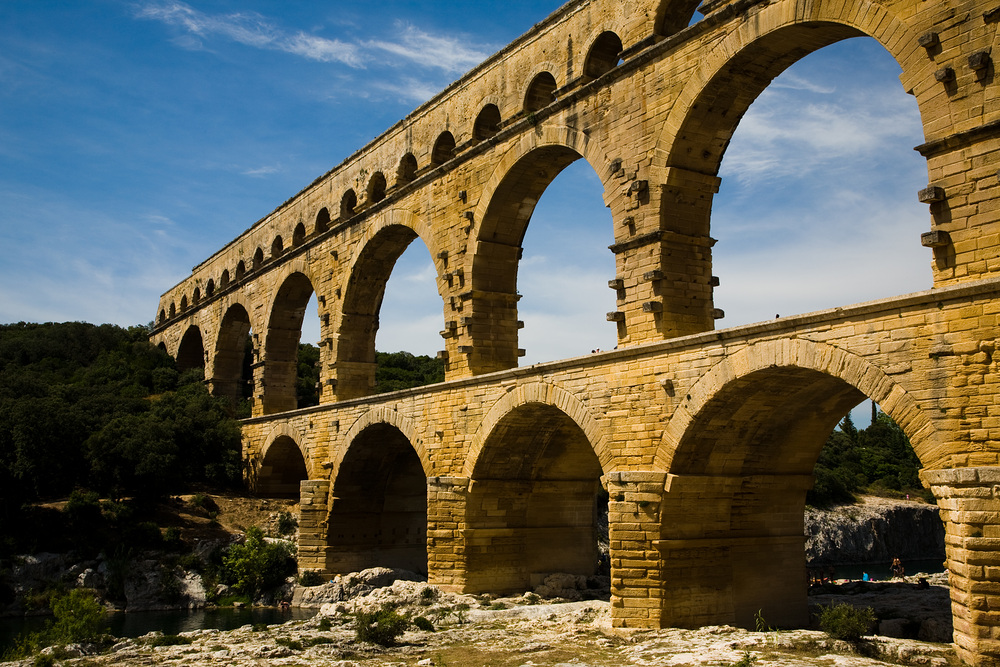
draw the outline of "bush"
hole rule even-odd
[[[277,586],[284,582],[285,577],[294,572],[295,564],[292,558],[293,549],[288,543],[275,543],[266,541],[260,528],[252,527],[248,530],[244,543],[231,546],[223,556],[222,581],[231,586],[237,591],[254,600],[264,591]]]
[[[55,620],[48,634],[56,641],[67,643],[74,643],[96,639],[106,632],[108,627],[105,621],[105,611],[90,591],[75,588],[67,594],[54,597],[51,604]]]
[[[277,525],[278,534],[283,536],[294,534],[298,526],[297,520],[288,512],[284,512],[279,514]]]
[[[373,612],[360,612],[355,615],[356,633],[356,639],[363,642],[372,643],[382,646],[392,646],[396,640],[407,629],[408,621],[388,606],[383,606],[380,610]]]
[[[856,608],[846,603],[841,603],[822,608],[819,617],[820,628],[834,638],[849,641],[857,641],[871,630],[877,620],[872,607]]]
[[[414,626],[423,631],[434,632],[435,630],[433,623],[426,618],[422,616],[418,616],[414,618],[413,617],[412,622]]]
[[[327,580],[319,570],[305,570],[298,579],[301,586],[308,587],[312,587],[322,585]]]

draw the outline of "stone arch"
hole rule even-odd
[[[488,139],[493,136],[499,131],[502,120],[499,108],[496,104],[491,103],[487,103],[481,109],[475,120],[472,133],[472,138],[474,142],[479,142]]]
[[[369,204],[374,204],[380,202],[385,198],[386,194],[387,183],[384,175],[379,171],[375,171],[369,180],[367,188],[367,200]]]
[[[523,110],[527,113],[532,113],[541,110],[556,100],[554,93],[558,86],[555,78],[549,71],[545,70],[538,73],[531,79],[529,84],[525,91],[523,102]]]
[[[530,404],[545,404],[557,409],[573,420],[590,442],[603,470],[610,470],[613,465],[613,453],[610,448],[608,435],[603,427],[586,405],[570,392],[555,384],[539,382],[533,382],[517,386],[493,403],[486,413],[471,442],[462,475],[471,478],[482,453],[486,440],[504,417],[519,407]]]
[[[315,218],[314,229],[315,233],[321,233],[328,230],[331,220],[329,209],[326,207],[322,207],[317,213]]]
[[[256,494],[267,497],[299,498],[299,482],[312,478],[309,471],[309,458],[300,443],[304,441],[304,435],[287,424],[281,424],[268,435],[266,444],[261,451],[259,467],[256,468],[253,490]]]
[[[282,237],[278,234],[273,241],[271,245],[271,260],[276,259],[282,255],[284,251],[284,245]]]
[[[419,237],[434,257],[434,248],[429,242],[433,238],[432,231],[422,219],[408,211],[392,208],[365,230],[363,238],[356,244],[337,324],[335,359],[336,369],[336,393],[339,400],[369,395],[374,387],[375,357],[375,339],[378,328],[378,316],[385,287],[396,261],[414,239]],[[437,280],[439,295],[444,299],[442,281],[440,273]]]
[[[330,460],[331,466],[335,477],[351,444],[361,432],[373,425],[384,424],[395,428],[409,441],[420,461],[424,474],[428,477],[433,476],[434,471],[432,462],[414,421],[398,411],[386,406],[377,406],[361,414],[353,423],[346,433],[343,439],[345,446],[337,450]]]
[[[340,219],[345,220],[353,216],[358,202],[356,192],[352,189],[348,189],[342,196],[340,204]]]
[[[186,312],[189,306],[188,301],[187,295],[182,295],[180,303],[180,312]]]
[[[691,22],[699,5],[702,4],[702,0],[662,0],[653,15],[651,30],[653,34],[663,37],[668,37],[687,27]]]
[[[601,486],[605,467],[596,451],[602,449],[608,459],[600,428],[582,404],[565,390],[550,384],[537,382],[517,387],[495,403],[478,431],[465,469],[471,482],[465,506],[466,590],[502,593],[524,590],[556,571],[585,577],[598,574],[599,562],[600,516],[606,511],[607,497]]]
[[[220,322],[215,343],[212,365],[211,390],[214,395],[226,398],[234,405],[241,399],[248,398],[252,395],[252,377],[247,366],[252,366],[253,359],[252,340],[250,344],[252,349],[247,349],[247,340],[252,329],[252,323],[247,305],[237,300],[228,304]],[[249,361],[246,355],[251,355]]]
[[[263,265],[265,260],[264,255],[263,248],[257,247],[254,253],[252,261],[252,270],[259,270]]]
[[[235,276],[237,281],[241,280],[245,277],[246,273],[246,265],[244,261],[240,260],[237,265],[235,272]]]
[[[402,568],[417,572],[427,573],[427,471],[430,465],[422,448],[416,445],[415,430],[409,420],[388,409],[376,409],[360,417],[352,427],[334,461],[328,505],[326,563],[326,572],[350,572],[377,566]]]
[[[456,146],[456,142],[454,137],[450,131],[445,130],[441,132],[435,142],[431,155],[431,166],[434,167],[441,165],[449,161],[455,157]]]
[[[925,463],[934,456],[936,435],[932,425],[910,394],[876,366],[843,349],[802,339],[765,341],[730,353],[713,366],[684,396],[668,423],[655,461],[668,471],[665,495],[660,510],[662,581],[683,583],[668,583],[662,603],[663,623],[682,627],[707,621],[675,604],[692,589],[711,586],[721,600],[711,621],[752,627],[758,613],[780,626],[800,625],[808,620],[803,519],[806,492],[813,484],[812,470],[825,441],[840,419],[866,395],[882,405],[910,437],[916,452]],[[689,547],[698,544],[711,545],[696,552]],[[708,515],[700,508],[713,508]]]
[[[267,311],[268,315],[267,328],[263,335],[264,341],[263,402],[262,406],[263,414],[270,414],[296,409],[298,405],[296,390],[298,347],[306,308],[314,292],[314,277],[303,259],[281,265],[282,277],[274,281],[279,286],[272,296]]]
[[[176,357],[177,370],[181,372],[198,368],[204,368],[205,364],[205,351],[201,329],[196,325],[192,325],[187,328],[184,334],[179,345]]]
[[[166,320],[166,310],[161,308],[159,312],[158,319],[158,324],[163,324]]]
[[[206,285],[206,298],[209,298],[213,296],[215,292],[215,279],[210,278]]]
[[[470,235],[466,255],[465,275],[469,277],[473,290],[493,295],[489,303],[471,302],[473,320],[489,326],[490,336],[473,339],[468,364],[474,375],[517,366],[517,263],[523,238],[535,204],[548,186],[565,167],[582,157],[600,174],[607,174],[606,161],[596,142],[577,130],[561,126],[541,125],[536,132],[526,133],[502,158],[485,184],[474,215],[475,226]],[[606,202],[610,197],[607,184],[603,196]]]
[[[229,286],[231,279],[229,269],[224,269],[220,277],[219,284],[221,290]]]
[[[198,304],[201,300],[201,291],[200,287],[195,287],[192,298],[192,304]]]
[[[418,167],[416,159],[411,152],[407,152],[402,157],[397,168],[396,177],[396,187],[404,185],[412,181],[416,178]]]
[[[303,222],[299,222],[293,231],[292,240],[292,246],[297,247],[303,244],[307,234],[305,226]]]
[[[584,63],[583,74],[588,80],[596,79],[615,68],[620,62],[619,54],[623,51],[622,39],[615,32],[607,30],[598,35],[592,42]]]
[[[176,306],[174,302],[171,302],[169,306],[169,317],[173,319],[176,315]]]

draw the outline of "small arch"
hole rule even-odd
[[[293,232],[292,243],[292,247],[297,247],[304,243],[306,236],[306,231],[305,226],[301,221],[295,228]]]
[[[416,159],[412,153],[406,153],[401,159],[397,171],[396,183],[397,187],[413,181],[417,175],[418,165]]]
[[[244,261],[240,260],[236,268],[235,277],[236,275],[236,280],[242,280],[246,273],[246,266]]]
[[[605,31],[596,38],[587,56],[584,66],[584,76],[595,79],[616,67],[621,61],[619,55],[623,49],[622,41],[617,34],[611,31]]]
[[[193,294],[192,304],[197,304],[201,299],[201,291],[199,287],[195,287]]]
[[[357,195],[353,189],[349,189],[342,197],[340,207],[340,215],[341,219],[346,219],[354,215],[355,209],[357,205]]]
[[[184,312],[187,311],[188,307],[188,299],[186,295],[185,295],[181,297],[180,308],[180,312]]]
[[[488,139],[498,133],[502,121],[499,109],[496,105],[491,103],[484,106],[478,115],[474,124],[473,133],[473,139],[478,142]]]
[[[309,478],[304,457],[296,441],[288,435],[278,435],[267,447],[257,473],[255,491],[257,495],[274,498],[299,498],[301,481]]]
[[[159,313],[158,323],[163,323],[166,319],[166,311],[162,308]]]
[[[206,297],[210,297],[213,296],[215,289],[215,280],[210,278],[207,283],[206,288]]]
[[[702,3],[702,0],[663,0],[657,9],[654,21],[654,34],[664,37],[668,37],[680,31],[692,23],[698,6]]]
[[[220,279],[220,288],[225,288],[229,285],[230,281],[230,274],[228,269],[224,269],[222,273]]]
[[[555,101],[554,91],[556,90],[557,86],[556,80],[551,73],[544,71],[535,76],[528,87],[524,100],[524,110],[529,113],[537,111],[546,107],[550,104]]]
[[[444,131],[438,137],[436,141],[432,152],[431,161],[431,166],[438,166],[454,158],[455,154],[456,143],[453,134],[448,131]]]
[[[327,231],[328,228],[331,221],[331,216],[327,207],[323,207],[317,212],[315,223],[315,233],[321,233]]]
[[[171,302],[169,308],[169,317],[172,318],[176,316],[176,307],[174,302]]]
[[[284,250],[284,246],[282,237],[277,235],[271,245],[271,258],[274,259],[280,257]]]
[[[372,204],[382,201],[385,197],[387,184],[384,175],[380,172],[375,172],[370,179],[367,188],[367,198],[369,203]]]
[[[259,246],[255,251],[252,262],[252,266],[253,270],[258,270],[263,266],[264,260],[264,254],[262,249]]]

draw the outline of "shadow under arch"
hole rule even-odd
[[[425,453],[418,452],[412,424],[403,418],[392,419],[393,411],[380,408],[365,415],[355,423],[345,439],[345,447],[334,460],[327,521],[326,572],[337,573],[353,572],[376,566],[404,569],[423,574],[427,574],[427,482]]]
[[[473,349],[467,360],[472,374],[479,374],[516,367],[518,358],[517,337],[517,273],[523,239],[536,204],[549,184],[569,165],[583,157],[598,175],[607,174],[606,160],[597,143],[582,132],[563,126],[545,125],[523,136],[500,160],[486,184],[474,214],[475,226],[469,238],[465,271],[470,278],[472,291],[483,296],[472,300],[472,318],[477,327],[469,332]],[[604,182],[603,200],[610,201],[609,183]]]
[[[255,494],[266,497],[300,498],[300,482],[310,478],[306,456],[298,444],[303,439],[302,435],[287,425],[281,425],[268,436],[268,442],[262,451],[259,466],[254,465],[254,477],[251,481],[251,489]]]
[[[399,209],[392,209],[379,218],[377,222],[366,229],[351,260],[350,273],[338,315],[335,356],[337,401],[371,395],[375,384],[375,342],[379,324],[379,315],[386,286],[396,262],[411,243],[419,237],[433,257],[433,248],[428,242],[433,236],[423,220],[411,212]],[[439,267],[436,263],[438,274],[436,281],[439,296],[442,300],[442,329],[444,313],[444,296]]]
[[[247,360],[247,355],[252,355],[252,342],[248,350],[248,338],[252,329],[250,317],[246,305],[237,301],[230,304],[223,315],[217,334],[212,365],[211,390],[214,395],[229,399],[235,407],[240,399],[249,398],[252,393],[252,375],[244,370],[246,366],[252,365],[253,359]]]
[[[513,593],[526,591],[542,583],[548,574],[565,573],[586,577],[605,574],[599,540],[603,540],[608,498],[602,487],[603,466],[599,453],[609,462],[602,430],[581,404],[565,390],[541,382],[519,387],[495,403],[478,432],[465,467],[470,481],[465,507],[465,592]]]
[[[196,325],[191,325],[186,330],[179,345],[176,357],[176,367],[179,372],[205,367],[205,349],[201,329]]]
[[[806,493],[813,483],[812,470],[831,431],[845,414],[866,396],[876,401],[904,429],[924,464],[932,463],[935,439],[933,427],[912,396],[878,368],[854,354],[827,344],[798,340],[760,342],[726,356],[694,385],[667,425],[656,459],[658,468],[669,471],[660,518],[660,554],[663,572],[662,624],[683,627],[719,622],[753,628],[757,614],[778,626],[804,626],[808,621],[803,519]],[[677,604],[693,591],[712,591],[717,603],[694,610]]]
[[[266,415],[296,409],[298,405],[296,389],[297,375],[298,349],[306,308],[315,290],[308,268],[303,261],[295,261],[285,267],[285,274],[269,305],[267,327],[263,335],[263,352],[264,368],[262,378],[263,392],[262,413]]]
[[[656,35],[663,37],[668,37],[682,30],[693,22],[697,8],[702,4],[703,0],[662,0],[654,13],[653,18],[652,32]]]

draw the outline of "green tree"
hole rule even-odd
[[[232,545],[223,556],[222,581],[254,601],[262,592],[280,585],[295,569],[292,546],[285,542],[267,542],[260,528],[254,526],[249,528],[243,543]]]

